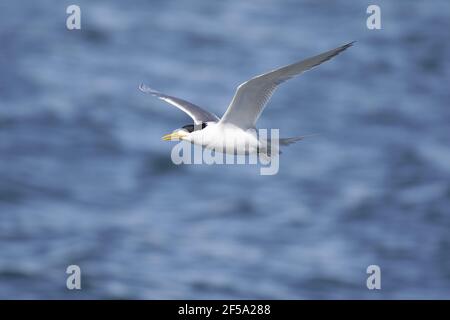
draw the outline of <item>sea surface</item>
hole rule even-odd
[[[232,1],[18,1],[0,1],[0,299],[405,299],[450,298],[450,1],[296,1],[292,0]],[[257,125],[262,128],[279,128],[281,137],[319,133],[283,150],[278,175],[262,176],[258,165],[173,165],[170,155],[174,143],[161,141],[161,136],[192,122],[184,113],[137,89],[141,81],[162,92],[189,100],[222,116],[238,85],[253,76],[356,40],[356,44],[338,57],[279,87]],[[81,7],[81,30],[66,29],[66,8],[73,3]],[[81,267],[81,290],[66,289],[66,269],[70,264]],[[382,29],[370,31],[366,25],[368,4],[380,5]],[[381,290],[368,290],[366,268],[372,264],[381,268]]]

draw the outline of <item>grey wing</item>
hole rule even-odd
[[[203,122],[216,122],[220,120],[216,115],[205,110],[200,107],[182,99],[167,95],[157,91],[143,84],[139,86],[140,91],[151,94],[164,101],[176,107],[184,112],[190,116],[194,120],[194,124],[200,124]]]
[[[255,77],[239,85],[233,98],[228,108],[220,121],[222,123],[230,123],[244,129],[254,128],[257,120],[278,85],[332,58],[351,46],[355,42],[352,42],[345,45],[307,59],[272,71]]]

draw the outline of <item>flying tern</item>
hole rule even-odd
[[[224,153],[243,155],[254,154],[261,154],[271,157],[270,141],[260,139],[256,133],[256,123],[261,114],[277,87],[284,82],[329,60],[353,45],[354,41],[337,48],[289,65],[285,66],[252,78],[237,87],[235,94],[224,115],[220,118],[214,114],[194,104],[182,99],[159,92],[143,84],[138,87],[143,92],[148,93],[176,107],[191,117],[194,123],[186,125],[162,137],[163,140],[183,140],[210,149]],[[285,146],[300,140],[305,136],[282,138],[278,140],[278,146]]]

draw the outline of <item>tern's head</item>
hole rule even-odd
[[[193,124],[190,124],[186,125],[181,128],[175,130],[171,133],[163,136],[162,140],[168,141],[173,140],[185,140],[189,141],[190,140],[190,136],[192,132],[204,129],[207,125],[207,123],[202,123],[197,125]]]

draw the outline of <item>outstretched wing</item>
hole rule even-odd
[[[219,123],[231,123],[243,129],[254,128],[257,120],[264,109],[265,106],[274,92],[278,85],[332,58],[351,46],[355,42],[352,42],[345,45],[310,58],[272,71],[255,77],[239,85],[233,98],[228,108]]]
[[[194,120],[194,124],[198,125],[204,122],[209,122],[211,121],[216,122],[220,120],[216,115],[209,112],[205,110],[200,107],[182,99],[167,95],[157,91],[143,84],[139,86],[140,91],[151,94],[168,103],[176,107],[181,110],[187,114]]]

